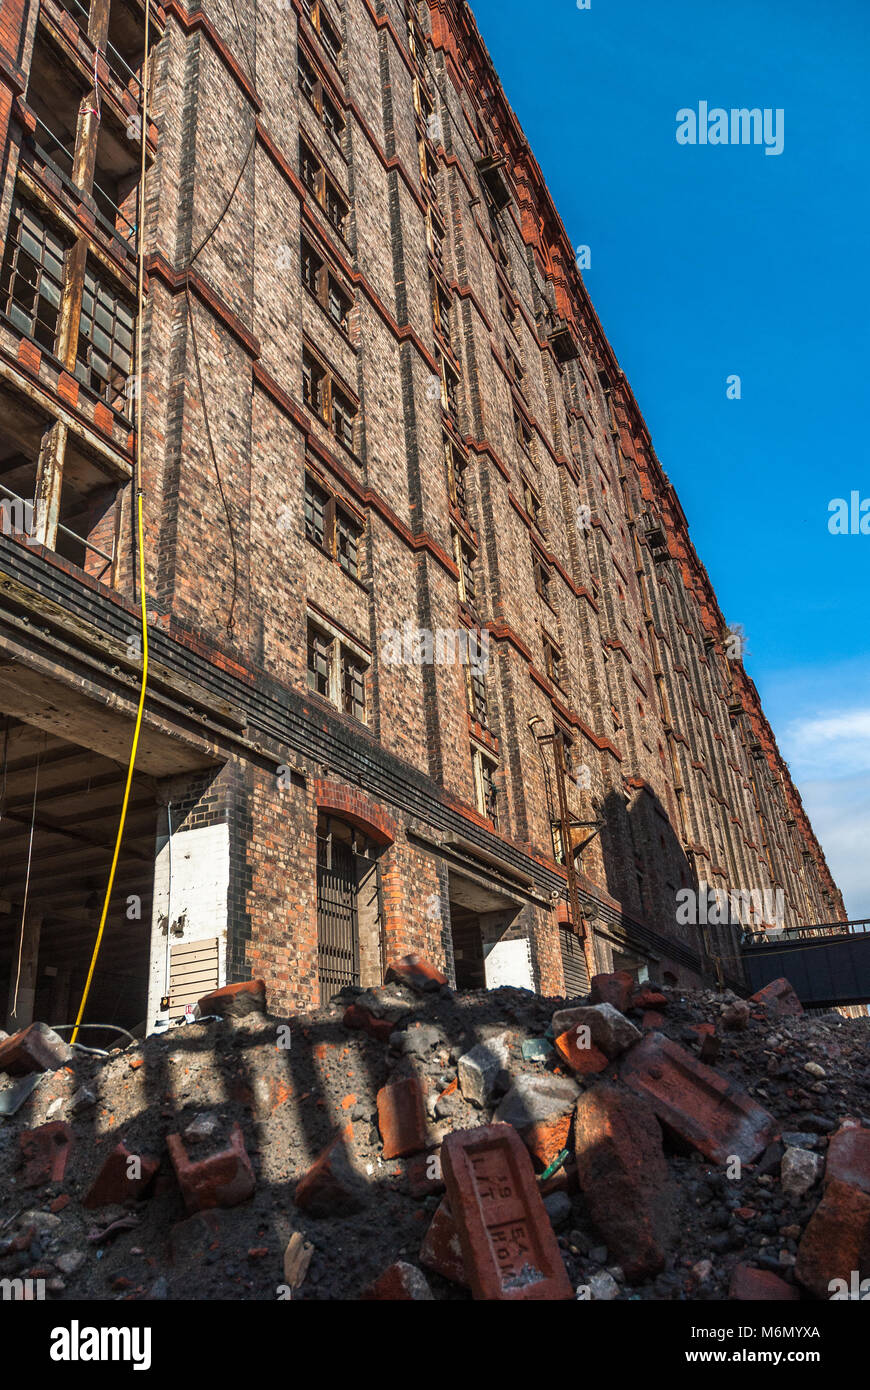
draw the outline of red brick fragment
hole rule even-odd
[[[318,1157],[297,1185],[294,1196],[295,1204],[315,1217],[353,1214],[363,1208],[368,1198],[366,1186],[361,1176],[354,1168],[349,1153],[353,1135],[352,1125],[348,1125]]]
[[[600,974],[593,977],[591,983],[591,1004],[607,1002],[625,1014],[630,1006],[632,994],[637,987],[637,982],[630,972],[622,970],[608,974]]]
[[[107,1156],[90,1188],[82,1201],[82,1205],[89,1210],[108,1205],[121,1204],[141,1198],[159,1167],[159,1161],[142,1155],[133,1155],[123,1142],[119,1142]],[[130,1160],[138,1157],[138,1165],[134,1165]],[[140,1176],[132,1176],[138,1169]]]
[[[761,1005],[765,1010],[769,1018],[775,1019],[803,1014],[803,1007],[791,983],[784,977],[773,981],[750,997],[749,1002]]]
[[[59,1183],[63,1181],[67,1163],[74,1140],[71,1127],[64,1122],[57,1121],[44,1124],[33,1130],[22,1132],[19,1137],[19,1145],[24,1171],[19,1183],[26,1188],[32,1188],[55,1182]]]
[[[577,1075],[590,1075],[600,1073],[609,1065],[609,1059],[599,1048],[592,1044],[588,1047],[579,1047],[577,1041],[577,1029],[573,1028],[555,1039],[554,1046],[558,1054]]]
[[[369,1011],[354,1004],[350,1004],[346,1010],[342,1021],[345,1028],[362,1030],[377,1041],[387,1043],[392,1033],[395,1029],[395,1024],[386,1019],[375,1018]]]
[[[870,1195],[845,1182],[831,1180],[827,1185],[822,1199],[810,1220],[799,1244],[795,1272],[798,1282],[820,1299],[829,1299],[836,1289],[831,1286],[835,1280],[842,1280],[849,1287],[854,1271],[861,1281],[870,1274]]]
[[[261,979],[257,979],[224,986],[200,998],[195,1008],[196,1016],[218,1015],[223,1018],[240,1018],[252,1013],[266,1014],[266,991],[265,982]]]
[[[675,1223],[675,1195],[663,1149],[661,1131],[652,1109],[641,1099],[604,1083],[585,1093],[578,1101],[575,1118],[575,1146],[578,1180],[593,1222],[614,1258],[631,1279],[657,1274],[664,1266]]]
[[[425,1277],[417,1268],[399,1260],[389,1267],[362,1295],[363,1300],[396,1301],[432,1301],[434,1297]]]
[[[850,1125],[841,1127],[831,1138],[826,1156],[825,1181],[837,1180],[849,1184],[870,1195],[870,1129]]]
[[[167,1146],[187,1211],[192,1213],[217,1207],[233,1207],[250,1198],[255,1190],[255,1176],[245,1148],[241,1127],[235,1123],[231,1132],[229,1146],[223,1151],[192,1162],[186,1152],[182,1138],[177,1133],[167,1136]]]
[[[536,1183],[530,1156],[517,1132],[509,1125],[495,1125],[449,1134],[442,1145],[442,1163],[452,1213],[456,1222],[465,1265],[474,1299],[508,1301],[574,1299],[574,1292],[567,1275],[559,1247]]]
[[[668,1006],[668,998],[659,991],[649,987],[645,987],[636,991],[631,998],[631,1008],[642,1010],[665,1010]]]
[[[38,1072],[55,1071],[71,1060],[73,1053],[68,1044],[44,1023],[36,1022],[0,1042],[0,1071],[15,1076]]]
[[[420,1252],[420,1261],[424,1266],[461,1287],[468,1288],[469,1282],[465,1268],[458,1230],[450,1209],[449,1203],[445,1198],[437,1208],[423,1241]]]
[[[724,1164],[733,1155],[745,1162],[752,1162],[769,1143],[775,1127],[774,1118],[736,1085],[700,1062],[690,1053],[659,1033],[650,1033],[624,1056],[620,1068],[620,1076],[630,1088],[648,1100],[661,1123],[678,1140],[689,1144],[714,1162]]]
[[[447,984],[447,977],[433,966],[425,957],[417,954],[410,954],[388,963],[384,982],[395,981],[406,985],[419,992],[436,990]]]
[[[440,1163],[440,1156],[434,1151],[430,1154],[420,1154],[410,1158],[406,1167],[406,1177],[410,1194],[414,1198],[421,1199],[431,1195],[437,1195],[444,1192],[445,1188]]]
[[[424,1098],[419,1080],[415,1077],[409,1077],[379,1089],[377,1097],[378,1123],[383,1142],[383,1155],[386,1159],[409,1156],[425,1148],[427,1132]]]
[[[741,1301],[797,1301],[800,1297],[798,1289],[781,1278],[772,1271],[760,1269],[741,1263],[736,1266],[732,1276],[729,1292],[730,1299]]]
[[[643,1031],[653,1031],[661,1029],[665,1022],[664,1017],[661,1013],[653,1010],[648,1010],[642,1014],[641,1026]]]

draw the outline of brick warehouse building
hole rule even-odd
[[[136,484],[143,494],[151,669],[122,855],[87,1018],[151,1027],[215,984],[263,975],[276,1009],[311,1005],[348,982],[375,983],[392,955],[422,950],[462,988],[511,984],[577,994],[591,972],[621,966],[687,984],[701,974],[740,978],[736,928],[679,925],[674,904],[681,887],[783,891],[787,924],[843,920],[843,904],[725,623],[636,404],[586,294],[570,243],[464,0],[287,0],[151,5],[147,121],[141,119],[145,25],[143,0],[0,0],[0,595],[0,980],[13,1022],[74,1019],[97,929],[118,822],[142,672],[138,622]],[[137,452],[135,343],[142,253],[143,436]],[[141,247],[137,225],[144,137],[146,219]]]

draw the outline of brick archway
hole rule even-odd
[[[315,801],[318,814],[332,814],[361,830],[376,844],[386,848],[395,842],[399,828],[393,818],[386,813],[378,803],[366,796],[359,790],[333,781],[318,779],[315,783]]]

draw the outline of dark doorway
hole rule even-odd
[[[477,915],[451,903],[451,921],[456,987],[460,991],[485,989],[486,979],[481,925]]]
[[[575,998],[588,993],[590,984],[587,965],[582,940],[566,925],[559,925],[561,955],[564,978],[564,994],[567,999]]]
[[[356,858],[348,828],[330,818],[318,826],[317,851],[318,968],[321,1004],[325,1004],[346,985],[359,985],[359,937],[357,913],[357,879]]]

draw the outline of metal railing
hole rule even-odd
[[[19,506],[21,519],[24,524],[20,528],[7,526],[7,512],[1,499],[0,502],[0,534],[5,534],[11,537],[23,536],[26,543],[37,543],[33,528],[34,521],[38,514],[37,505],[31,500],[24,499],[0,482],[0,494]],[[110,555],[67,526],[58,522],[57,531],[67,537],[76,545],[81,547],[87,552],[92,552],[106,562],[100,572],[92,576],[99,581],[114,564],[114,554]]]
[[[835,922],[805,926],[797,926],[771,930],[744,930],[742,944],[744,948],[762,947],[767,945],[780,946],[784,943],[800,940],[810,941],[827,937],[833,938],[870,933],[870,918],[841,922]]]
[[[110,70],[122,87],[126,88],[134,98],[137,104],[141,104],[142,90],[141,79],[111,42],[107,40],[105,51],[102,55],[106,60]],[[87,37],[90,17],[89,9],[77,0],[57,0],[58,4],[75,18],[83,34]]]
[[[135,250],[138,226],[130,221],[104,188],[93,178],[93,193],[89,194],[74,182],[71,175],[74,162],[74,151],[61,140],[59,136],[38,117],[34,116],[37,127],[49,137],[55,148],[51,152],[34,137],[33,144],[37,153],[77,200],[90,197],[95,205],[93,209],[95,218],[109,234],[126,242]],[[111,221],[100,208],[96,195],[113,211],[123,224],[124,228]],[[57,157],[60,152],[64,155],[69,164],[69,170],[57,163]]]

